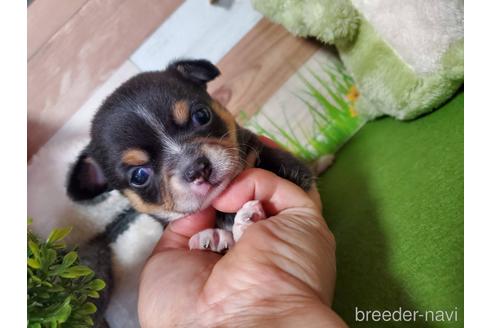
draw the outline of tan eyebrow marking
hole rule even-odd
[[[189,118],[189,109],[187,104],[185,100],[180,100],[175,103],[173,107],[173,115],[174,119],[177,124],[181,125],[187,122]]]
[[[124,151],[122,155],[122,162],[128,165],[132,165],[132,166],[145,164],[149,162],[150,159],[148,153],[140,149],[132,148],[129,149]]]
[[[236,124],[234,116],[223,106],[218,102],[214,100],[213,99],[211,109],[219,116],[226,125],[228,132],[228,138],[233,145],[237,146],[236,128]]]
[[[149,203],[143,200],[135,191],[128,189],[124,189],[123,194],[127,197],[134,208],[140,212],[148,214],[158,214],[163,211],[174,210],[174,202],[171,196],[166,194],[165,199],[163,204],[157,204]]]
[[[129,189],[125,189],[124,188],[123,193],[129,200],[135,209],[136,209],[140,212],[150,214],[158,213],[161,209],[160,205],[148,203],[142,200],[142,198],[135,192]]]

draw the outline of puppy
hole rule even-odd
[[[313,187],[313,173],[308,167],[289,153],[280,149],[270,147],[260,142],[255,134],[239,126],[230,112],[207,93],[207,83],[221,74],[214,65],[205,60],[179,60],[171,64],[163,71],[141,73],[127,81],[105,100],[93,119],[90,142],[78,157],[69,174],[67,188],[68,195],[76,202],[96,200],[111,190],[117,190],[126,196],[136,211],[148,214],[161,222],[166,223],[206,208],[240,172],[252,166],[268,170],[297,184],[306,191]],[[199,234],[190,240],[190,248],[209,249],[220,252],[230,247],[242,232],[252,216],[263,215],[260,204],[250,202],[238,216],[236,228],[233,229],[234,218],[218,212],[218,229],[212,229]]]

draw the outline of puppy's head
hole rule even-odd
[[[205,85],[220,74],[217,68],[206,60],[185,60],[173,63],[164,71],[139,74],[125,83],[106,99],[93,119],[90,143],[78,158],[69,175],[67,190],[70,197],[78,201],[91,199],[114,188],[125,194],[136,209],[167,220],[171,220],[206,207],[243,168],[237,140],[237,127],[232,115],[209,96]]]

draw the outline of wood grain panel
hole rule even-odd
[[[250,0],[232,1],[225,0],[217,1],[213,6],[206,0],[185,1],[145,42],[130,58],[142,71],[163,69],[173,60],[180,57],[193,58],[204,58],[216,63],[240,41],[258,22],[263,17],[260,13],[253,9]]]
[[[208,89],[214,97],[223,103],[232,112],[236,114],[242,111],[248,114],[256,112],[286,81],[292,75],[319,49],[320,45],[314,41],[295,37],[279,25],[274,24],[263,18],[217,65],[223,74],[210,84]]]
[[[307,137],[315,137],[315,132],[319,131],[316,127],[313,120],[313,115],[306,105],[299,97],[307,100],[320,112],[324,112],[325,108],[304,93],[308,91],[306,84],[306,79],[313,86],[319,90],[321,90],[321,94],[334,104],[335,102],[332,97],[316,79],[311,72],[316,72],[317,76],[331,85],[330,78],[327,73],[323,71],[323,67],[331,67],[334,63],[341,64],[335,49],[327,46],[323,46],[301,66],[297,72],[291,76],[287,80],[263,105],[261,110],[254,119],[257,124],[277,137],[282,142],[288,146],[289,142],[278,130],[275,126],[279,126],[288,131],[291,136],[298,142],[307,146],[308,148]],[[343,98],[346,95],[340,94]]]
[[[64,123],[82,104],[94,89],[108,78],[115,69],[121,65],[142,42],[149,35],[181,4],[182,0],[146,0],[136,1],[108,0],[104,1],[90,0],[52,37],[39,50],[28,62],[28,157],[32,156]]]
[[[66,23],[67,23],[88,0],[71,0],[67,1],[53,0],[43,0],[34,2],[27,8],[27,23],[28,41],[27,45],[28,51],[28,59],[40,49],[42,45],[46,42]]]

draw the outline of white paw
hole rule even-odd
[[[232,233],[229,231],[221,229],[206,229],[192,236],[189,241],[189,246],[190,250],[194,249],[203,250],[209,250],[220,253],[225,251],[230,248],[234,245],[234,241]]]
[[[312,167],[314,172],[318,175],[319,175],[332,165],[335,159],[335,155],[333,154],[329,154],[322,156],[317,160],[314,162]]]
[[[260,201],[256,200],[246,202],[243,206],[236,214],[234,221],[234,224],[232,228],[232,234],[235,242],[237,242],[248,227],[255,222],[266,218],[266,216]]]

